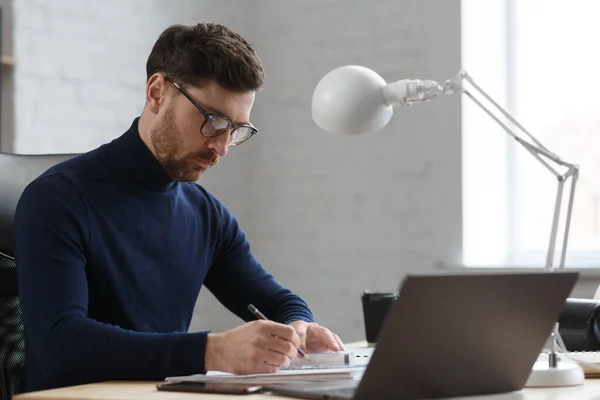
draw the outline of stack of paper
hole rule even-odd
[[[333,352],[323,353],[308,353],[310,360],[303,358],[294,358],[287,369],[319,369],[336,367],[357,366],[366,366],[369,362],[374,349],[367,349],[352,351]]]
[[[347,367],[334,368],[290,369],[280,370],[275,373],[237,375],[215,371],[210,371],[206,374],[200,374],[166,378],[166,381],[185,381],[208,382],[238,383],[251,384],[278,384],[300,382],[315,382],[349,380],[359,380],[362,376],[366,367],[364,366],[351,366]]]

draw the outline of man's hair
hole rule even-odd
[[[146,64],[147,79],[157,72],[163,73],[183,85],[190,85],[201,86],[211,80],[228,90],[241,93],[257,91],[261,88],[264,82],[264,72],[259,58],[253,47],[241,36],[223,25],[210,23],[200,23],[194,26],[172,25],[162,32],[153,47]]]

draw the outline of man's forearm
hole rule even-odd
[[[82,317],[65,317],[48,332],[39,331],[28,334],[29,342],[47,380],[57,384],[82,381],[101,381],[117,379],[143,380],[148,379],[163,379],[167,376],[178,375],[185,375],[205,372],[204,357],[207,332],[191,333],[143,333],[130,331]]]

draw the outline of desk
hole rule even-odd
[[[104,382],[102,383],[92,384],[27,393],[13,397],[14,400],[130,400],[175,400],[180,399],[184,400],[189,399],[225,400],[230,398],[239,400],[272,399],[284,399],[283,397],[275,396],[269,396],[261,394],[240,396],[236,395],[206,394],[175,392],[158,391],[155,386],[157,382]]]
[[[172,400],[183,399],[195,400],[205,399],[209,400],[244,399],[252,400],[261,399],[291,399],[278,396],[273,396],[261,394],[241,396],[237,395],[203,394],[157,391],[155,387],[156,382],[106,382],[102,383],[92,384],[28,393],[15,396],[13,400],[156,400]],[[590,379],[582,386],[567,388],[533,389],[526,389],[516,392],[498,395],[465,397],[459,399],[468,400],[600,400],[600,379]]]
[[[274,399],[291,399],[286,397],[261,394],[241,396],[237,395],[205,394],[158,391],[156,387],[156,382],[104,382],[102,383],[91,384],[27,393],[15,396],[13,400],[147,400],[158,400],[197,399],[218,400],[235,399],[239,400]],[[600,400],[600,379],[587,379],[584,385],[572,387],[539,389],[524,389],[520,391],[498,395],[478,396],[456,398],[452,400]],[[351,350],[367,347],[367,343],[363,341],[345,345]]]

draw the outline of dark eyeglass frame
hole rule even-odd
[[[257,133],[259,132],[254,126],[248,123],[238,124],[233,123],[229,118],[223,115],[211,113],[206,110],[200,105],[193,98],[178,82],[167,76],[165,76],[165,80],[169,82],[182,94],[204,115],[204,121],[200,129],[200,133],[207,138],[215,138],[227,132],[230,132],[230,141],[229,146],[236,146],[245,142]],[[224,119],[228,123],[228,127],[218,131],[215,135],[209,136],[204,133],[204,127],[209,120],[214,118]],[[251,134],[242,140],[236,143],[232,141],[234,137],[234,131],[241,127],[250,128]]]

